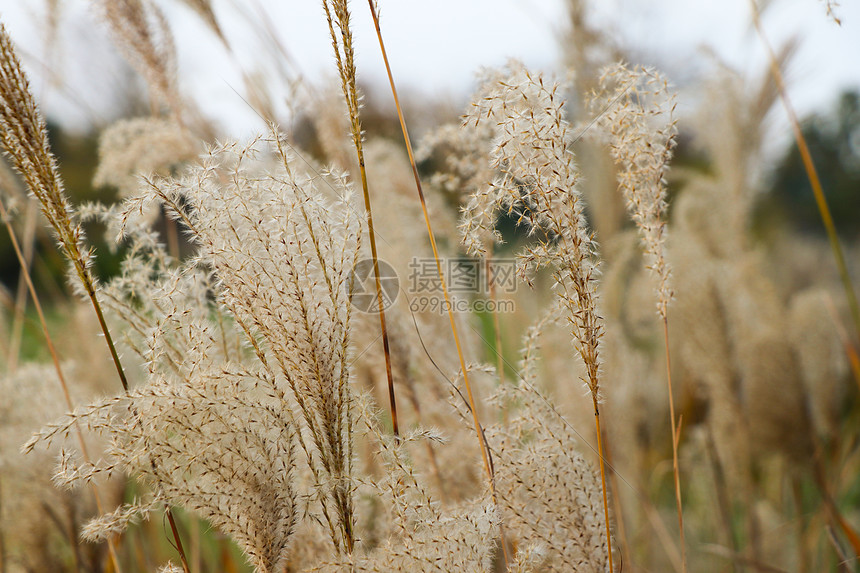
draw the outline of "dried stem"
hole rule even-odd
[[[385,362],[389,397],[389,405],[394,436],[399,440],[399,428],[390,353],[390,349],[379,270],[375,230],[373,221],[363,148],[363,137],[359,113],[359,99],[357,91],[353,49],[348,7],[345,0],[322,0],[331,37],[335,57],[337,62],[343,94],[346,101],[349,114],[352,137],[357,156],[368,228],[373,266],[380,324]],[[341,39],[339,42],[336,27],[339,29]]]
[[[483,461],[491,489],[494,489],[494,481],[487,450],[482,435],[482,428],[478,418],[477,411],[465,361],[455,321],[448,291],[443,272],[435,238],[429,218],[426,202],[417,168],[411,143],[385,48],[381,33],[378,16],[373,0],[369,0],[369,5],[385,65],[409,159],[412,169],[417,191],[435,260],[438,276],[446,303],[450,324],[454,339],[475,428],[481,450]]]
[[[63,183],[49,144],[46,124],[29,89],[29,84],[5,27],[0,24],[0,129],[0,139],[3,149],[40,203],[44,214],[54,229],[61,248],[75,270],[82,287],[91,301],[124,391],[128,393],[128,382],[96,294],[96,281],[91,271],[91,252],[84,246],[84,234],[73,208],[64,192]],[[177,546],[184,563],[185,559],[182,547],[174,528]],[[174,524],[168,508],[168,519]]]
[[[616,527],[619,540],[621,547],[621,555],[632,555],[627,537],[620,500],[620,488],[618,478],[619,473],[614,466],[614,465],[608,432],[603,438],[602,443],[603,455],[606,465],[610,468],[609,477],[609,482],[613,492],[615,492],[613,503],[616,513]]]
[[[383,58],[403,137],[412,170],[415,183],[435,261],[438,276],[443,293],[451,329],[455,344],[472,415],[474,427],[481,451],[484,466],[488,479],[492,496],[495,502],[496,496],[494,475],[478,414],[458,333],[448,290],[445,280],[435,238],[430,221],[426,201],[417,167],[411,142],[382,36],[378,15],[374,0],[368,0],[368,5],[373,19],[378,41]],[[503,525],[500,529],[501,535],[501,543],[506,570],[510,561]]]
[[[190,573],[190,570],[177,526],[169,506],[165,511],[174,540],[176,544],[176,549],[179,554],[184,573]]]
[[[860,308],[848,270],[833,219],[814,163],[807,143],[802,131],[798,118],[789,98],[782,73],[779,66],[777,58],[765,34],[761,23],[759,11],[755,0],[750,0],[754,26],[767,52],[772,75],[785,110],[790,122],[797,147],[814,195],[815,200],[831,246],[849,306],[857,337],[860,340]]]
[[[610,523],[608,508],[608,502],[604,462],[603,448],[598,401],[596,395],[592,393],[597,441],[597,447],[601,480],[603,501],[605,524],[607,540],[607,545],[609,568],[610,573],[614,573],[613,562]]]
[[[678,448],[680,436],[680,427],[676,422],[672,381],[669,339],[668,315],[664,313],[662,322],[663,326],[665,349],[665,354],[667,373],[667,383],[672,437],[673,469],[674,485],[679,527],[682,564],[682,571],[687,572],[687,562],[685,536],[680,481],[680,474],[678,458]]]

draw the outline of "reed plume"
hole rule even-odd
[[[662,319],[667,316],[669,303],[673,296],[670,282],[671,270],[666,257],[666,233],[667,187],[665,176],[676,145],[677,129],[674,117],[675,95],[670,90],[666,79],[653,69],[616,64],[605,69],[600,78],[600,89],[591,96],[590,106],[597,116],[597,133],[605,134],[612,156],[619,168],[618,179],[619,188],[626,200],[628,211],[638,229],[646,256],[646,267],[654,275],[658,315]]]
[[[355,217],[346,180],[339,174],[316,175],[300,171],[276,134],[243,146],[233,143],[210,150],[203,163],[179,179],[153,179],[120,211],[105,212],[132,242],[132,256],[124,273],[105,292],[134,335],[129,338],[149,369],[148,383],[127,394],[95,403],[44,429],[27,447],[64,436],[76,421],[112,440],[111,458],[92,466],[67,456],[58,479],[69,485],[121,470],[153,485],[151,498],[116,509],[113,514],[93,522],[86,532],[94,538],[116,532],[165,503],[192,510],[234,537],[260,572],[279,571],[288,560],[291,537],[302,515],[326,526],[335,553],[348,551],[354,542],[353,419],[348,367],[351,272],[359,252],[361,221]],[[147,229],[145,214],[149,203],[162,204],[185,225],[199,253],[177,269]],[[311,482],[301,494],[293,485],[293,472],[303,456]],[[227,315],[213,319],[212,295]],[[240,334],[251,350],[229,342]]]
[[[531,282],[530,274],[541,267],[551,267],[556,284],[555,290],[570,326],[573,344],[586,370],[584,382],[591,396],[595,415],[601,469],[603,464],[599,423],[600,369],[599,351],[603,328],[597,309],[597,247],[587,228],[583,202],[578,190],[578,172],[569,144],[569,125],[562,113],[561,85],[529,72],[515,62],[506,73],[488,77],[464,119],[467,127],[487,122],[494,126],[495,136],[491,157],[499,175],[487,186],[476,191],[464,209],[461,231],[467,249],[471,254],[484,255],[484,234],[494,232],[496,211],[504,211],[525,225],[537,242],[518,255],[518,271],[525,281]],[[604,482],[604,508],[610,571],[612,567],[608,509]]]
[[[47,129],[43,118],[29,89],[29,83],[4,26],[0,22],[0,132],[0,143],[15,168],[24,179],[30,192],[39,200],[43,213],[53,228],[60,247],[73,267],[79,283],[94,308],[113,359],[123,388],[128,391],[128,382],[106,324],[97,296],[97,284],[91,270],[92,254],[84,242],[84,230],[65,194],[62,181],[48,141]]]
[[[670,283],[671,270],[666,257],[666,224],[665,219],[667,188],[665,175],[676,144],[677,128],[674,120],[675,96],[670,92],[667,80],[654,70],[638,67],[629,70],[625,64],[617,64],[606,69],[600,78],[600,89],[592,98],[591,105],[598,114],[597,123],[608,140],[611,154],[619,170],[617,178],[631,218],[637,226],[646,257],[646,267],[653,276],[656,288],[657,313],[663,324],[676,503],[681,544],[682,566],[685,572],[687,564],[678,454],[680,435],[676,418],[672,382],[668,314],[668,306],[673,294]]]
[[[149,87],[153,110],[153,115],[158,115],[164,105],[175,118],[179,120],[182,110],[182,101],[177,87],[176,54],[174,42],[166,18],[159,7],[150,0],[96,0],[95,4],[111,31],[115,42],[127,60],[144,79]]]

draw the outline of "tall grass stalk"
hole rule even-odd
[[[464,208],[460,226],[461,238],[469,254],[486,256],[486,237],[499,237],[496,227],[496,213],[500,211],[514,217],[533,235],[540,237],[535,245],[526,246],[518,256],[517,273],[532,286],[531,273],[542,267],[552,267],[558,304],[553,313],[566,316],[570,327],[571,342],[585,369],[585,373],[581,378],[591,396],[597,434],[606,545],[605,549],[611,570],[613,566],[605,464],[600,424],[600,349],[605,324],[597,311],[599,259],[593,235],[588,229],[581,192],[578,185],[580,173],[571,149],[569,122],[564,118],[560,84],[532,74],[519,63],[512,62],[507,70],[488,74],[479,92],[473,97],[471,108],[464,118],[464,126],[487,130],[490,148],[488,159],[495,173],[492,181],[484,182],[472,195]]]
[[[678,456],[680,429],[676,422],[670,357],[668,309],[673,293],[670,282],[671,270],[666,257],[666,224],[662,217],[667,205],[666,183],[664,177],[675,146],[677,130],[674,119],[675,95],[669,91],[667,81],[653,70],[637,67],[629,70],[624,64],[617,64],[606,69],[600,78],[600,89],[592,98],[592,106],[601,110],[593,122],[599,124],[601,133],[608,141],[610,152],[618,168],[618,183],[632,221],[636,224],[646,259],[646,267],[654,279],[657,314],[662,324],[663,332],[673,460],[673,475],[680,539],[682,570],[686,573],[687,563]]]
[[[772,75],[785,110],[788,117],[800,156],[814,195],[817,207],[826,231],[831,249],[834,255],[855,328],[856,340],[860,340],[860,309],[835,226],[819,177],[796,113],[788,95],[783,75],[774,51],[764,31],[761,21],[760,13],[756,0],[750,0],[753,23],[759,37],[766,50]],[[828,512],[852,545],[855,555],[860,556],[860,536],[844,518],[835,503],[824,478],[821,457],[816,454],[816,481],[824,496]],[[852,369],[857,369],[853,359],[849,353],[849,358],[852,362]]]
[[[609,505],[608,500],[603,442],[600,423],[600,417],[597,394],[592,393],[597,443],[597,451],[599,459],[599,465],[602,489],[603,503],[607,543],[607,547],[610,573],[614,573],[609,513],[608,510]]]
[[[679,419],[677,425],[674,403],[671,369],[671,363],[669,339],[668,313],[662,319],[664,339],[668,397],[669,403],[670,422],[673,458],[673,469],[674,487],[680,536],[681,557],[683,571],[687,572],[687,561],[682,499],[680,481],[680,471],[678,457],[678,450],[681,428]]]
[[[482,427],[479,421],[474,397],[468,375],[468,371],[454,317],[448,289],[445,281],[437,245],[430,221],[425,198],[414,156],[413,148],[410,139],[382,37],[378,14],[373,0],[368,0],[369,5],[381,51],[384,61],[402,132],[426,226],[428,235],[433,253],[438,276],[445,301],[449,320],[459,360],[470,408],[473,418],[474,428],[480,445],[483,462],[491,490],[494,490],[493,473],[483,435]]]
[[[481,424],[479,420],[473,391],[469,381],[468,372],[455,320],[447,286],[445,281],[434,233],[431,224],[413,149],[383,39],[375,0],[367,0],[385,66],[390,87],[415,183],[427,231],[434,257],[438,277],[442,290],[452,333],[454,340],[475,429],[492,497],[496,500],[495,482],[489,453]],[[500,524],[500,543],[506,570],[509,566],[510,560],[503,524]],[[498,319],[495,317],[496,338],[499,369],[499,373],[503,376],[503,360],[499,343]]]
[[[352,139],[356,151],[359,169],[372,258],[379,317],[388,387],[389,403],[393,433],[399,440],[399,428],[389,342],[379,270],[375,230],[373,220],[363,147],[363,136],[359,112],[360,104],[356,81],[356,73],[350,23],[350,14],[346,0],[322,0],[339,73],[343,95],[348,109]]]
[[[2,146],[18,172],[22,175],[30,190],[40,202],[44,214],[54,229],[61,248],[72,265],[83,288],[93,306],[124,390],[128,391],[128,383],[96,294],[95,280],[91,271],[91,253],[83,244],[83,231],[80,225],[72,221],[74,211],[63,191],[63,186],[49,145],[46,127],[30,92],[28,82],[4,26],[0,25],[0,94],[3,102],[0,111],[0,124],[3,128],[2,135]]]
[[[771,72],[784,108],[788,117],[805,172],[812,188],[816,204],[828,237],[849,306],[855,329],[856,340],[860,340],[860,308],[833,219],[822,187],[820,179],[796,113],[788,95],[783,75],[775,53],[765,33],[761,22],[760,13],[756,0],[750,0],[753,22],[755,28],[766,50]],[[828,15],[832,9],[828,3]]]

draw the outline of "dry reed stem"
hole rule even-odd
[[[668,315],[664,313],[662,322],[663,326],[665,350],[665,357],[667,372],[667,383],[671,426],[672,438],[673,466],[674,486],[677,509],[680,539],[682,570],[687,572],[687,560],[683,513],[678,455],[678,448],[680,436],[680,421],[676,425],[671,369],[669,338]]]
[[[79,225],[72,221],[74,211],[64,193],[62,181],[49,145],[46,125],[29,90],[29,83],[4,26],[0,25],[0,93],[2,100],[0,111],[0,123],[2,127],[2,145],[17,171],[21,174],[30,190],[41,203],[43,212],[53,227],[63,252],[72,264],[80,281],[94,308],[124,389],[128,391],[128,384],[112,339],[106,325],[96,294],[95,280],[90,270],[91,254],[83,245],[83,232]]]
[[[842,343],[845,353],[848,358],[853,377],[860,390],[860,357],[851,341],[849,336],[838,316],[835,304],[829,295],[825,297],[825,304],[834,326]]]
[[[393,434],[399,441],[399,429],[390,352],[390,346],[386,322],[379,270],[375,231],[373,220],[362,141],[362,132],[359,113],[359,100],[357,90],[351,30],[349,24],[349,11],[345,0],[322,0],[330,33],[335,57],[337,62],[343,94],[347,104],[353,142],[357,155],[371,250],[384,355],[389,398],[389,406],[392,420]],[[333,7],[342,41],[338,41],[332,11]],[[334,6],[328,6],[331,1]]]
[[[486,471],[492,488],[493,480],[487,451],[482,435],[481,426],[477,417],[477,412],[473,395],[468,378],[468,370],[466,366],[447,288],[441,266],[441,261],[430,221],[425,198],[416,165],[413,150],[399,100],[382,38],[378,19],[373,1],[369,0],[370,7],[387,72],[406,147],[413,173],[419,198],[441,285],[448,310],[449,319],[458,355],[475,427],[481,448],[482,456]]]
[[[175,548],[179,554],[184,573],[190,573],[190,570],[179,532],[175,520],[169,507],[164,511],[168,519],[170,528],[176,544]]]
[[[754,25],[767,53],[772,74],[780,97],[790,122],[797,147],[814,195],[815,200],[831,246],[849,305],[856,332],[857,338],[860,339],[860,308],[848,270],[832,216],[814,163],[807,143],[800,126],[798,118],[789,98],[782,73],[779,66],[777,58],[765,34],[761,23],[759,11],[755,0],[750,0]]]
[[[676,425],[669,341],[668,306],[673,296],[670,280],[671,270],[666,257],[665,211],[667,206],[667,186],[664,175],[676,144],[677,129],[673,117],[675,106],[675,95],[669,91],[667,81],[654,71],[640,68],[629,70],[622,64],[608,69],[600,79],[602,93],[609,78],[621,78],[614,97],[607,93],[608,105],[594,121],[602,121],[609,135],[611,154],[622,171],[618,174],[619,188],[626,199],[627,209],[637,227],[646,255],[646,267],[656,280],[657,312],[663,326],[673,459],[673,475],[679,527],[683,572],[687,571],[686,549],[678,457],[680,430]],[[650,117],[667,116],[665,125],[661,127],[651,126]],[[632,92],[628,99],[615,106],[628,92]]]
[[[615,469],[611,452],[608,434],[603,437],[602,447],[603,446],[605,460],[610,469],[609,476],[609,480],[612,491],[616,492],[613,498],[613,502],[616,513],[616,527],[620,543],[622,548],[621,552],[622,558],[624,553],[632,555],[627,537],[620,500],[618,478],[619,472]]]
[[[814,194],[815,200],[831,246],[849,305],[857,336],[860,339],[860,310],[830,210],[823,191],[819,177],[805,138],[800,127],[799,121],[789,98],[782,73],[775,54],[764,32],[761,22],[759,10],[755,0],[750,0],[754,26],[767,52],[771,70],[779,95],[789,119],[798,149],[808,178]],[[860,537],[840,513],[828,489],[824,475],[820,456],[816,452],[816,480],[824,496],[826,505],[832,517],[849,540],[856,555],[860,556]],[[852,358],[852,370],[856,367]]]
[[[607,537],[607,546],[609,566],[610,573],[614,573],[611,542],[610,522],[609,518],[607,490],[605,472],[605,461],[603,453],[603,443],[601,431],[599,409],[597,396],[592,393],[597,441],[597,447],[601,480],[606,533]]]
[[[434,234],[432,228],[411,142],[382,36],[377,12],[374,0],[368,0],[368,5],[370,10],[384,62],[403,137],[413,174],[420,203],[433,253],[439,279],[446,305],[451,329],[455,344],[475,430],[481,450],[482,458],[493,498],[496,497],[494,477],[484,436],[482,427],[480,423],[464,357],[449,295]],[[504,535],[504,528],[500,525],[502,536],[501,543],[506,570],[510,561]]]

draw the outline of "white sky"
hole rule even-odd
[[[471,87],[473,73],[481,66],[502,64],[511,56],[522,60],[532,67],[553,68],[559,58],[558,36],[565,22],[563,0],[379,0],[383,31],[396,80],[401,91],[464,100]],[[759,73],[765,62],[759,41],[749,26],[749,0],[597,0],[597,20],[622,45],[651,64],[657,65],[678,84],[694,81],[704,69],[696,64],[706,46],[745,74]],[[82,127],[93,118],[109,116],[109,95],[123,79],[101,27],[94,21],[87,0],[63,0],[65,23],[54,56],[45,56],[42,18],[43,0],[0,0],[0,18],[25,51],[25,61],[35,77],[35,89],[46,98],[44,109],[71,127]],[[788,73],[792,96],[801,113],[828,106],[842,87],[860,88],[860,1],[845,0],[838,12],[844,24],[839,28],[827,18],[821,0],[776,0],[765,16],[765,25],[774,45],[797,33],[803,43]],[[333,73],[333,59],[319,0],[215,0],[216,11],[245,68],[271,74],[272,58],[259,36],[260,6],[266,4],[265,15],[303,74],[315,81]],[[168,14],[180,56],[181,86],[233,136],[260,130],[259,120],[230,87],[242,91],[238,69],[195,16],[177,0],[158,0]],[[352,0],[360,79],[385,95],[385,74],[365,0]],[[37,81],[46,63],[64,71],[64,94]],[[255,21],[253,25],[234,8],[241,4]],[[283,101],[288,97],[286,91],[276,95]]]

